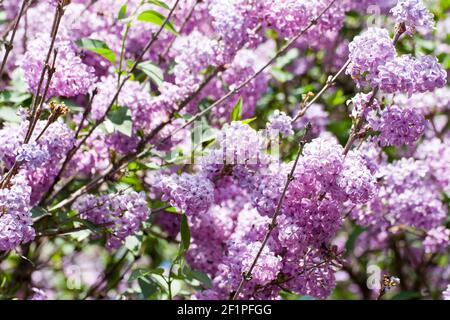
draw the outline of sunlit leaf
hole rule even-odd
[[[148,3],[154,4],[165,9],[168,9],[169,11],[170,8],[165,2],[158,0],[148,0]]]
[[[107,116],[107,121],[105,121],[105,125],[109,130],[113,129],[112,131],[116,130],[128,136],[132,136],[132,122],[131,113],[129,109],[125,107],[120,107],[115,110],[110,111]]]
[[[181,243],[182,249],[185,253],[187,251],[190,245],[190,240],[191,238],[190,231],[186,215],[183,215],[181,219],[181,238],[182,242]]]
[[[138,68],[144,72],[148,77],[153,80],[158,87],[162,84],[164,80],[164,76],[163,72],[156,64],[151,61],[146,61],[138,64]]]
[[[152,23],[157,25],[162,26],[164,22],[166,19],[166,17],[160,13],[154,10],[147,10],[140,13],[137,18],[138,21],[142,21]],[[176,30],[170,21],[169,21],[165,24],[164,28],[176,35],[178,34]]]
[[[118,20],[122,20],[122,19],[126,18],[127,8],[126,2],[124,5],[122,5],[119,11],[118,16]]]
[[[231,114],[231,121],[239,121],[241,118],[242,117],[243,101],[242,97],[240,97],[233,108]]]
[[[85,38],[76,41],[76,44],[80,47],[84,49],[88,50],[100,55],[109,61],[114,64],[116,59],[116,54],[110,49],[106,43],[100,40]]]

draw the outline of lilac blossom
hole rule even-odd
[[[121,247],[128,236],[133,235],[140,230],[142,222],[146,220],[150,213],[145,197],[143,193],[130,192],[122,194],[113,194],[97,197],[92,195],[88,195],[82,198],[74,204],[74,207],[82,217],[102,227],[106,227],[112,230],[107,236],[107,241],[106,246],[110,249],[116,249]]]
[[[404,144],[412,146],[420,137],[424,133],[426,120],[415,108],[403,108],[396,105],[391,105],[382,111],[379,119],[376,115],[372,115],[369,119],[369,123],[372,129],[380,132],[380,134],[377,138],[381,146],[393,145],[400,146]]]
[[[295,133],[292,129],[292,121],[291,117],[287,116],[284,112],[280,112],[279,110],[275,110],[275,112],[269,117],[269,121],[267,125],[267,129],[272,133],[278,133],[278,132],[284,137],[292,136]]]
[[[445,251],[450,245],[450,230],[442,226],[439,226],[435,228],[428,231],[425,239],[423,243],[426,253],[435,253],[441,251]]]
[[[406,32],[411,35],[417,30],[422,33],[426,34],[431,32],[434,26],[434,22],[433,15],[430,13],[421,0],[398,0],[397,5],[390,11],[394,18],[397,23],[403,23],[406,28]]]
[[[377,76],[378,72],[378,68],[396,57],[396,52],[394,46],[387,30],[375,27],[372,27],[360,35],[355,37],[349,45],[349,58],[351,62],[346,71],[356,82],[358,86],[363,86],[369,83],[373,83]]]
[[[51,80],[48,91],[47,97],[58,96],[62,96],[69,97],[87,93],[96,81],[93,68],[85,65],[77,54],[74,44],[67,40],[58,38],[55,44],[55,48],[57,52],[55,68],[55,72]],[[50,37],[46,35],[38,35],[29,45],[28,50],[21,63],[21,67],[24,71],[26,80],[30,90],[34,92],[37,90],[40,76],[44,67],[45,55],[50,42]],[[43,94],[44,86],[42,86],[40,93]],[[49,76],[44,72],[45,80]]]

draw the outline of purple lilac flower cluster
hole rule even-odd
[[[394,44],[399,39],[392,40],[387,29],[372,27],[357,37],[349,44],[349,52],[350,64],[346,71],[360,87],[369,84],[373,87],[378,87],[386,93],[408,93],[411,97],[412,93],[432,91],[445,85],[447,76],[445,71],[435,57],[427,55],[416,58],[409,55],[398,56]],[[411,34],[418,28],[430,32],[434,24],[432,16],[420,0],[401,0],[391,11],[399,26],[396,37],[400,37],[403,32]]]
[[[38,141],[27,144],[21,144],[24,138],[29,124],[27,121],[22,121],[19,129],[8,126],[0,130],[0,137],[9,142],[0,147],[1,160],[8,169],[12,167],[16,161],[21,163],[20,170],[32,188],[31,203],[36,204],[44,192],[46,192],[50,184],[59,171],[59,163],[63,161],[64,157],[74,144],[73,133],[64,122],[58,121],[50,124]],[[36,139],[40,132],[44,131],[47,121],[41,120],[36,125],[36,130],[31,139]]]
[[[123,194],[113,194],[97,197],[93,195],[88,195],[80,199],[74,205],[80,216],[96,224],[110,229],[107,235],[107,241],[106,246],[110,249],[120,248],[127,236],[133,235],[140,230],[141,224],[148,218],[150,211],[147,205],[145,194],[133,192]]]
[[[433,177],[433,173],[426,162],[410,158],[405,158],[388,164],[385,159],[377,159],[376,154],[366,155],[373,159],[376,169],[375,175],[380,184],[377,195],[366,205],[357,207],[352,213],[353,218],[360,224],[367,225],[374,229],[383,230],[388,233],[395,232],[400,226],[411,226],[427,233],[423,243],[426,252],[434,252],[445,249],[448,245],[448,230],[441,225],[445,222],[447,212],[442,197],[442,188],[438,181]]]
[[[213,279],[213,288],[203,293],[201,297],[224,298],[238,286],[242,273],[249,268],[265,234],[266,227],[274,213],[286,180],[290,164],[278,164],[277,160],[254,147],[262,145],[263,138],[247,125],[235,122],[224,128],[218,139],[219,148],[213,150],[200,161],[199,172],[192,175],[175,175],[163,182],[162,190],[170,202],[185,210],[192,222],[193,247],[188,259],[197,268],[209,273]],[[344,205],[347,201],[357,204],[369,201],[376,193],[376,181],[358,153],[353,152],[344,159],[342,147],[332,139],[318,138],[305,146],[281,209],[276,235],[263,250],[257,267],[252,274],[252,280],[241,297],[275,297],[279,291],[275,284],[277,277],[294,278],[292,286],[303,294],[326,297],[334,285],[333,266],[328,266],[307,277],[295,277],[309,264],[320,259],[325,253],[321,248],[329,242],[341,224]],[[211,196],[215,188],[223,188],[222,183],[241,189],[240,198],[242,211],[238,213],[229,209],[231,200],[217,199]],[[325,287],[321,287],[319,279],[325,276],[328,280]],[[227,246],[226,251],[213,249]],[[204,239],[206,234],[211,234],[206,243]],[[298,259],[306,261],[299,264]],[[273,125],[273,119],[267,126]],[[209,182],[206,188],[205,179]]]
[[[84,94],[88,92],[96,81],[93,67],[85,65],[82,60],[78,55],[74,44],[68,40],[58,38],[55,44],[56,56],[55,71],[48,88],[47,97],[59,96],[70,97]],[[25,77],[30,91],[36,92],[40,81],[45,59],[47,54],[46,50],[50,44],[51,38],[46,34],[41,34],[28,44],[28,49],[21,63],[21,67],[24,71]],[[44,94],[44,86],[41,86],[40,94]],[[45,80],[48,78],[48,74],[44,73]]]
[[[6,188],[0,189],[0,251],[12,250],[22,243],[28,242],[34,239],[35,235],[35,231],[32,226],[31,209],[31,205],[30,201],[32,188],[27,184],[25,176],[21,174],[15,177],[11,182],[11,186]]]
[[[391,12],[395,19],[396,23],[404,23],[408,34],[413,34],[417,30],[424,33],[430,33],[434,26],[434,22],[433,15],[430,13],[421,0],[399,0],[394,8],[391,9]]]
[[[269,118],[268,129],[272,132],[278,133],[279,132],[282,136],[286,137],[290,136],[294,134],[294,132],[292,128],[292,119],[283,112],[276,110]]]
[[[400,146],[404,144],[411,146],[418,140],[425,130],[425,118],[419,113],[417,109],[413,108],[400,107],[396,105],[391,105],[380,112],[380,115],[371,115],[369,118],[369,124],[373,130],[379,131],[379,135],[377,138],[381,146],[386,146],[391,145]]]
[[[446,300],[450,300],[450,285],[448,285],[445,291],[442,292],[443,299]]]

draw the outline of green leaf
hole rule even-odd
[[[126,3],[123,5],[122,5],[119,11],[118,16],[118,20],[122,20],[122,19],[126,18],[127,7]]]
[[[437,258],[437,265],[441,267],[443,267],[447,265],[448,265],[449,261],[449,259],[448,255],[442,255]]]
[[[158,287],[159,287],[155,282],[147,278],[139,278],[138,281],[138,283],[141,289],[141,292],[145,298],[148,298],[152,296],[158,291]]]
[[[166,17],[160,13],[154,10],[147,10],[142,12],[141,12],[137,18],[138,21],[142,21],[152,23],[157,25],[162,26],[164,22],[166,19]],[[169,21],[165,24],[164,28],[176,35],[178,35],[178,33],[170,21]]]
[[[23,69],[21,68],[16,68],[9,76],[11,79],[10,84],[8,88],[12,91],[19,93],[28,93],[29,95],[29,91],[28,86],[25,80],[25,73]]]
[[[139,268],[137,269],[132,271],[132,272],[128,280],[129,281],[133,281],[140,278],[143,278],[151,274],[163,275],[164,271],[164,269],[162,268],[157,268],[149,270],[144,268]]]
[[[128,236],[125,240],[125,247],[136,256],[138,255],[141,247],[141,242],[137,236]]]
[[[246,119],[245,119],[241,121],[243,124],[249,124],[256,120],[257,118],[258,117],[254,117]]]
[[[237,121],[241,120],[243,105],[243,101],[242,97],[240,97],[235,105],[232,110],[231,115],[231,121]]]
[[[140,163],[133,161],[135,162],[130,162],[128,165],[128,169],[131,171],[136,171],[141,169],[141,167]]]
[[[212,282],[208,275],[205,273],[200,271],[189,269],[191,268],[185,267],[183,271],[187,278],[197,280],[203,284],[208,288],[211,288],[212,286]]]
[[[290,72],[283,70],[283,68],[290,64],[297,59],[300,54],[299,50],[296,48],[289,50],[286,54],[279,58],[276,63],[271,70],[271,73],[274,78],[281,83],[292,80],[294,78],[294,74]]]
[[[167,212],[180,214],[179,211],[174,207],[172,206],[167,208],[163,211],[167,211]]]
[[[339,88],[331,99],[329,103],[332,105],[330,106],[336,106],[341,105],[345,103],[347,99],[346,98],[344,95],[343,91],[340,89]]]
[[[188,249],[190,245],[190,241],[191,239],[189,227],[186,215],[184,214],[181,219],[181,250],[185,253]]]
[[[3,24],[9,22],[8,16],[6,12],[5,11],[1,11],[0,14],[0,24]]]
[[[143,190],[143,187],[141,179],[135,174],[129,174],[120,178],[120,182],[133,186],[136,191],[140,191]]]
[[[18,92],[14,91],[4,91],[0,92],[0,104],[10,104],[19,105],[32,96],[28,93]]]
[[[138,64],[138,68],[144,72],[148,77],[153,80],[158,87],[162,84],[164,80],[164,76],[163,72],[156,64],[151,61],[146,61]]]
[[[96,233],[98,233],[102,230],[98,226],[90,221],[84,219],[78,218],[74,218],[74,221],[76,221],[80,223],[85,226],[93,232]]]
[[[345,144],[348,138],[348,133],[350,129],[352,124],[350,119],[344,119],[342,120],[336,121],[332,121],[328,124],[327,129],[336,135],[340,143]]]
[[[170,8],[165,2],[158,0],[148,0],[149,3],[154,4],[165,9],[170,10]]]
[[[203,143],[216,139],[218,134],[218,130],[214,128],[207,128],[201,135],[201,139],[200,143]]]
[[[32,217],[33,219],[38,218],[43,216],[50,215],[48,211],[43,208],[39,206],[36,206],[31,209]]]
[[[271,74],[278,82],[283,83],[284,83],[293,79],[294,78],[294,74],[291,73],[283,70],[279,68],[275,68],[275,67],[271,69]]]
[[[277,60],[275,66],[277,69],[281,69],[293,62],[299,57],[300,53],[299,49],[295,48],[293,48],[286,52],[283,56],[278,59]]]
[[[20,117],[18,116],[17,115],[17,111],[15,108],[9,107],[3,106],[5,107],[0,107],[0,119],[1,119],[8,122],[16,123],[20,123],[21,121]]]
[[[128,136],[132,136],[132,122],[131,113],[129,109],[125,107],[120,107],[115,110],[110,111],[107,116],[110,123],[105,123],[108,130],[111,131],[111,129],[116,130]]]
[[[132,271],[132,272],[128,280],[129,281],[133,281],[140,278],[147,276],[151,272],[148,270],[143,268],[139,268],[137,269]]]
[[[144,164],[145,167],[150,170],[160,170],[161,168],[161,166],[155,163],[148,163]]]
[[[409,300],[421,298],[422,296],[419,292],[409,291],[402,291],[392,297],[390,300]]]
[[[106,43],[100,40],[85,38],[76,41],[76,44],[80,47],[98,54],[100,55],[109,61],[113,64],[115,63],[116,58],[116,54],[110,49]]]
[[[152,269],[150,272],[152,274],[164,275],[163,274],[165,270],[164,269],[159,267],[159,268]]]

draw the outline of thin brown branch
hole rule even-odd
[[[271,236],[271,235],[277,224],[277,219],[279,214],[280,214],[283,202],[290,184],[294,179],[294,175],[299,159],[302,154],[303,148],[306,143],[306,138],[311,127],[309,123],[305,129],[303,136],[300,141],[299,149],[293,164],[289,173],[287,176],[286,182],[280,197],[278,201],[277,206],[267,230],[265,236],[257,253],[249,269],[244,273],[243,272],[242,278],[237,288],[232,297],[232,301],[238,299],[241,292],[246,282],[250,281],[252,273],[262,253],[262,252]]]
[[[63,229],[54,230],[43,233],[39,233],[36,237],[38,238],[41,237],[53,237],[57,236],[64,235],[80,231],[91,229],[90,227],[86,226],[83,226],[79,227],[75,227]],[[110,223],[105,223],[107,224],[96,225],[96,227],[106,227],[112,224]]]
[[[8,25],[2,32],[0,38],[2,42],[5,42],[8,35],[13,29],[16,21],[14,20],[15,21],[11,21]],[[32,1],[29,1],[22,14],[23,15],[25,15],[29,8],[34,4],[35,0],[30,0]]]
[[[42,86],[44,82],[46,73],[51,74],[49,62],[53,51],[54,53],[54,49],[56,38],[64,11],[63,3],[61,2],[57,5],[56,9],[51,31],[51,39],[49,47],[44,63],[41,73],[38,85],[34,96],[31,103],[31,114],[27,131],[24,141],[25,144],[29,142],[32,136],[34,128],[39,116],[39,106],[41,103],[41,98],[43,101],[46,97],[40,97]],[[47,82],[46,87],[49,87],[51,79],[47,78]]]
[[[100,281],[99,281],[90,288],[82,300],[86,300],[88,298],[92,295],[96,293],[96,292],[103,284],[106,281],[110,278],[110,276],[114,274],[119,267],[125,260],[128,254],[128,250],[126,250],[118,260],[112,264],[112,266],[106,270],[104,275]]]
[[[336,81],[341,74],[346,70],[351,61],[349,59],[334,76],[329,76],[325,85],[314,98],[303,107],[302,107],[293,119],[292,122],[293,123],[303,116],[309,108],[312,105],[331,87],[335,85]]]
[[[17,32],[20,20],[24,13],[28,3],[28,0],[23,0],[21,7],[17,16],[12,26],[12,32],[10,37],[9,40],[4,43],[5,51],[5,52],[0,69],[0,75],[3,74],[3,71],[10,53],[13,49],[13,44],[15,36]]]
[[[196,0],[191,7],[187,15],[181,25],[178,31],[180,35],[181,34],[192,16],[198,3],[199,3],[203,0]],[[176,39],[175,36],[169,43],[163,53],[159,55],[159,59],[160,63],[167,58],[168,54],[174,43]]]
[[[71,150],[67,154],[59,171],[48,190],[41,200],[41,204],[46,201],[51,194],[56,184],[60,181],[63,174],[66,168],[70,161],[79,149],[83,143],[76,143],[76,141]],[[78,137],[83,127],[85,121],[90,112],[92,105],[93,100],[97,93],[97,89],[94,89],[89,100],[88,104],[85,109],[83,113],[82,117],[75,133],[74,137],[75,141]]]
[[[362,116],[358,119],[357,119],[352,128],[349,138],[344,148],[343,154],[346,156],[355,142],[361,135],[365,135],[360,132],[365,120],[364,116]],[[397,26],[393,41],[393,45],[396,46],[402,35],[405,33],[406,29],[404,23],[402,23]],[[378,93],[379,89],[378,87],[374,87],[371,92],[371,97],[369,101],[366,106],[370,106],[373,102],[377,93]]]

